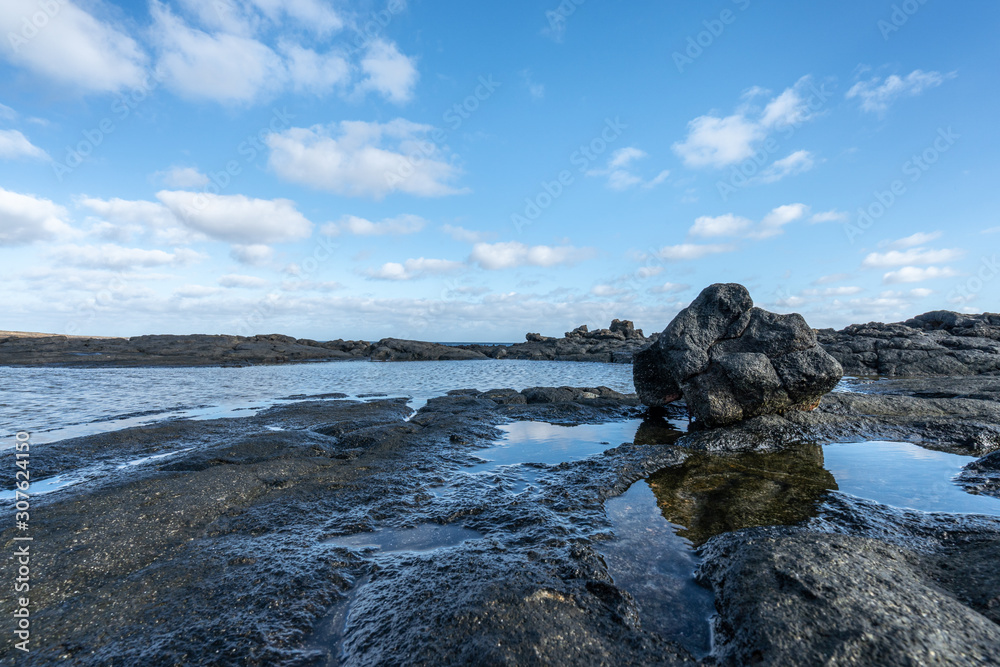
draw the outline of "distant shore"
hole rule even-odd
[[[388,338],[376,342],[343,340],[319,341],[276,334],[247,337],[231,335],[151,335],[132,337],[73,336],[28,332],[0,331],[0,366],[142,367],[147,366],[243,366],[338,361],[448,361],[506,359],[630,363],[635,352],[654,341],[656,336],[647,337],[628,320],[614,320],[608,328],[590,330],[585,324],[558,338],[528,332],[522,344],[447,344]],[[846,374],[856,376],[1000,375],[1000,314],[967,315],[948,311],[933,311],[896,324],[855,324],[841,330],[817,329],[818,342],[842,364]]]

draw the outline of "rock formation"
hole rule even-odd
[[[636,389],[643,403],[650,406],[659,406],[684,398],[692,416],[704,426],[714,427],[765,414],[779,413],[789,409],[813,409],[823,395],[835,387],[843,373],[841,365],[818,345],[815,333],[799,314],[779,315],[755,307],[746,288],[737,284],[715,284],[705,289],[690,306],[680,312],[654,342],[635,356],[633,373]]]

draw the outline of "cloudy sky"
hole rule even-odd
[[[0,5],[0,329],[115,335],[151,333],[281,333],[321,339],[397,336],[449,341],[517,341],[529,330],[555,335],[582,323],[605,326],[615,316],[654,332],[709,283],[735,281],[748,285],[757,305],[781,312],[800,312],[816,327],[899,320],[929,310],[998,311],[1000,223],[996,159],[1000,5],[992,1],[822,0],[803,4],[742,0],[635,2],[614,0],[513,0],[493,3],[408,0],[5,0]]]

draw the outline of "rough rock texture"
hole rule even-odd
[[[480,352],[459,347],[417,341],[389,338],[378,341],[371,346],[370,357],[372,361],[425,361],[448,360],[466,360],[487,359],[488,357]]]
[[[275,334],[247,337],[224,335],[151,335],[128,338],[99,338],[2,332],[0,336],[0,365],[47,365],[184,366],[274,364],[297,362],[363,359],[369,354],[369,344],[363,341],[336,341],[320,342]]]
[[[995,451],[967,465],[954,481],[962,486],[970,493],[988,495],[1000,498],[1000,451]]]
[[[818,339],[825,349],[841,363],[846,374],[854,376],[908,377],[1000,374],[1000,314],[965,315],[948,311],[933,311],[903,322],[891,324],[873,323],[852,325],[840,331],[825,329],[817,332]]]
[[[705,426],[714,427],[765,414],[777,413],[790,409],[813,409],[822,396],[834,388],[842,376],[841,366],[817,344],[816,336],[799,314],[779,315],[754,307],[748,291],[739,284],[716,284],[707,288],[667,326],[654,343],[637,354],[634,363],[634,381],[641,400],[647,405],[658,406],[684,398],[693,417]]]
[[[509,346],[485,346],[479,345],[467,346],[467,349],[478,351],[492,358],[503,359],[545,360],[620,363],[631,363],[635,353],[649,342],[640,329],[635,329],[632,321],[614,319],[609,328],[590,331],[586,324],[566,333],[563,338],[547,337],[537,333],[527,333],[526,342]]]

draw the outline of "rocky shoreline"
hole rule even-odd
[[[758,416],[734,425],[684,433],[685,410],[673,404],[647,413],[636,398],[599,387],[449,392],[413,413],[404,399],[308,399],[237,419],[168,422],[43,445],[32,458],[39,479],[89,468],[97,471],[89,482],[33,499],[32,513],[44,528],[31,581],[37,643],[17,664],[39,665],[67,659],[78,665],[129,664],[159,665],[596,664],[989,664],[1000,646],[1000,517],[904,511],[839,493],[816,443],[894,439],[985,457],[966,467],[979,493],[999,495],[983,478],[998,467],[990,452],[1000,450],[1000,381],[979,377],[970,398],[968,377],[860,382],[824,397],[815,411]],[[604,504],[647,477],[665,518],[688,526],[699,557],[696,579],[715,597],[714,650],[710,655],[694,655],[674,638],[655,633],[649,611],[617,584],[600,554],[615,537]],[[461,475],[500,436],[499,425],[524,420],[568,425],[643,418],[631,440],[580,461],[532,467],[533,487],[517,492],[517,469],[506,467],[484,476]],[[463,539],[425,551],[385,551],[357,544],[427,528],[462,531]],[[122,466],[123,462],[170,453],[143,465]],[[13,660],[9,643],[0,648],[0,659]],[[16,531],[6,528],[1,537],[9,547]]]

